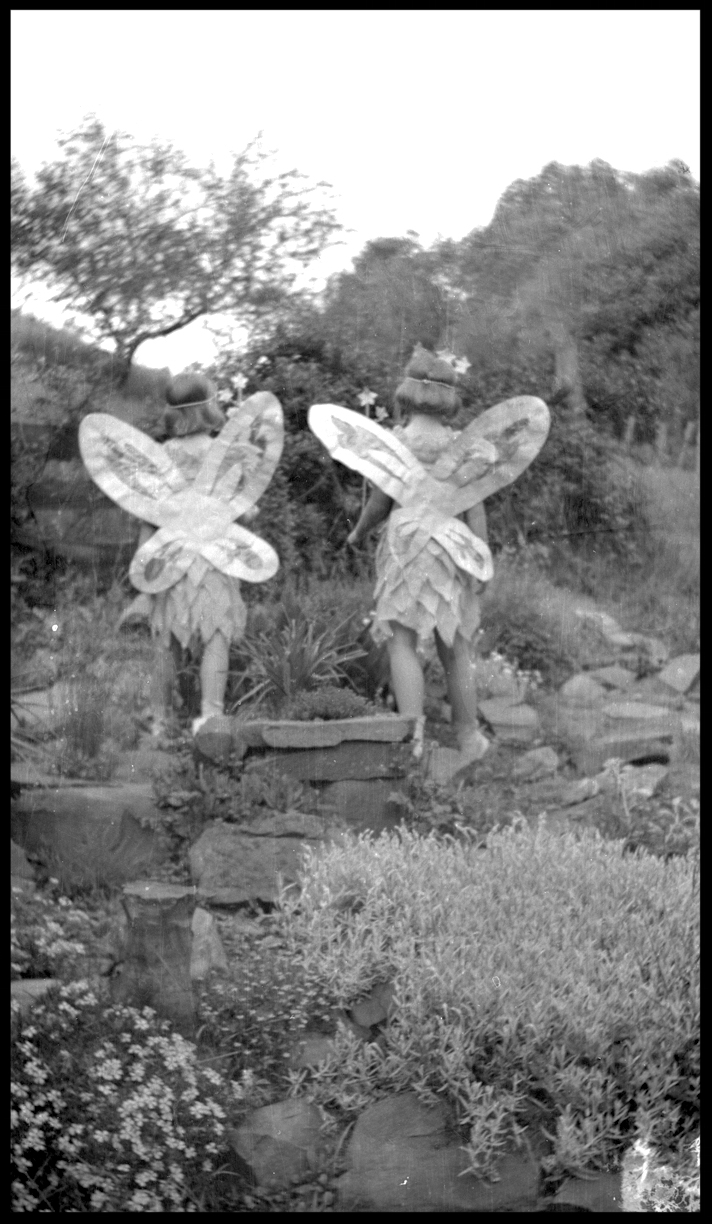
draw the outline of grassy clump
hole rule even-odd
[[[373,841],[362,837],[310,858],[302,897],[284,899],[295,951],[347,1007],[383,980],[394,980],[396,1011],[379,1047],[338,1035],[335,1056],[310,1074],[310,1090],[319,1102],[354,1111],[389,1091],[414,1089],[428,1102],[447,1092],[458,1109],[474,1171],[486,1169],[503,1145],[515,1140],[534,1107],[553,1143],[551,1170],[608,1167],[634,1135],[674,1150],[689,1140],[697,1125],[699,1057],[699,878],[695,857],[664,862],[643,854],[624,854],[622,843],[549,834],[543,821],[536,833],[515,828],[490,834],[485,851],[452,839],[421,838],[405,831]]]

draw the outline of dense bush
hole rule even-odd
[[[482,1173],[536,1101],[554,1146],[549,1169],[608,1168],[635,1137],[681,1154],[699,1131],[699,855],[665,861],[640,853],[624,853],[623,842],[605,842],[597,835],[551,834],[543,817],[535,834],[524,825],[488,835],[487,847],[401,831],[376,842],[364,836],[310,858],[301,896],[283,896],[295,953],[348,1006],[378,983],[394,981],[394,1012],[380,1044],[361,1045],[347,1034],[337,1035],[335,1057],[309,1074],[310,1089],[321,1103],[357,1111],[386,1091],[414,1090],[426,1101],[439,1100],[444,1092],[457,1104],[461,1123],[468,1127],[472,1169]]]

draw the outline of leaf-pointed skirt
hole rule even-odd
[[[207,643],[218,630],[230,641],[241,640],[246,627],[247,609],[241,597],[239,580],[224,575],[202,558],[197,557],[183,576],[173,587],[152,597],[152,608],[150,618],[151,631],[161,644],[168,647],[172,634],[186,649],[194,635],[199,635]]]
[[[480,623],[479,592],[483,585],[473,574],[459,566],[445,547],[426,527],[421,527],[418,534],[403,535],[401,514],[396,510],[391,515],[377,548],[376,561],[375,615],[370,630],[375,643],[381,643],[392,636],[390,620],[416,631],[419,643],[425,642],[436,629],[446,646],[452,646],[457,631],[468,641],[472,639]]]

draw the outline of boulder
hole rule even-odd
[[[427,759],[426,770],[426,775],[429,780],[438,785],[444,786],[450,783],[463,765],[461,754],[456,749],[440,746],[435,746],[430,751]]]
[[[526,679],[516,676],[505,664],[502,660],[490,658],[478,658],[476,663],[475,674],[478,692],[485,698],[489,697],[510,698],[513,705],[524,701],[527,693],[528,683]]]
[[[293,1178],[303,1176],[310,1170],[318,1170],[325,1146],[320,1132],[324,1120],[317,1106],[300,1099],[289,1099],[254,1110],[243,1124],[236,1128],[228,1131],[228,1138],[235,1151],[250,1166],[259,1185],[274,1189],[286,1188]]]
[[[122,884],[149,874],[163,861],[166,850],[160,831],[160,816],[156,807],[151,784],[113,787],[89,786],[39,789],[26,792],[11,807],[11,836],[23,849],[46,863],[59,879],[76,879],[95,883]]]
[[[15,1004],[23,1015],[27,1013],[34,1003],[38,1001],[50,990],[61,985],[60,981],[53,979],[24,979],[11,982],[11,1003]]]
[[[339,1179],[339,1205],[343,1210],[419,1211],[489,1211],[533,1206],[537,1196],[538,1168],[525,1157],[506,1156],[498,1163],[498,1181],[482,1180],[467,1172],[468,1157],[462,1149],[452,1115],[445,1104],[423,1105],[414,1092],[403,1092],[383,1099],[366,1108],[357,1121],[347,1149],[347,1170]]]
[[[691,687],[699,675],[700,671],[700,654],[687,654],[674,657],[660,672],[659,679],[680,693],[686,693]]]
[[[550,747],[545,746],[535,749],[531,749],[516,761],[512,769],[512,778],[516,781],[535,781],[548,776],[556,774],[559,767],[559,759],[555,751]]]
[[[136,549],[140,523],[135,517],[123,510],[101,492],[88,475],[80,458],[68,460],[47,460],[41,479],[28,489],[28,498],[33,517],[23,528],[23,542],[42,548],[76,563],[94,568],[105,568],[128,563]]]
[[[216,820],[205,829],[189,852],[190,868],[200,899],[218,904],[233,905],[254,901],[277,902],[280,880],[287,884],[296,884],[299,878],[304,844],[317,845],[327,834],[327,822],[325,818],[297,812],[268,814],[244,828]]]
[[[621,633],[621,629],[617,621],[607,613],[596,609],[583,608],[579,607],[574,610],[574,614],[581,619],[593,623],[603,636],[609,641],[614,637]]]
[[[568,704],[587,707],[595,706],[605,699],[606,691],[604,687],[591,677],[590,673],[580,673],[571,677],[559,688],[558,695],[560,700]]]
[[[398,782],[378,779],[355,780],[347,779],[324,785],[322,792],[321,811],[331,810],[335,813],[340,823],[347,825],[352,832],[369,831],[377,836],[384,831],[392,831],[401,823],[405,804],[394,789]]]

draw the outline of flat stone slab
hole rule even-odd
[[[651,705],[641,701],[611,702],[604,706],[602,711],[607,719],[641,721],[659,721],[666,723],[672,716],[667,706]]]
[[[306,782],[330,782],[376,778],[403,777],[412,766],[412,750],[410,745],[398,743],[353,741],[339,744],[332,747],[272,752],[249,760],[246,771],[272,771],[285,774]]]
[[[653,705],[663,705],[669,708],[676,709],[683,708],[685,701],[685,696],[660,680],[659,675],[649,675],[636,681],[625,692],[625,700],[640,701]],[[613,697],[613,694],[609,694],[609,699]]]
[[[657,729],[639,725],[635,728],[628,729],[624,725],[620,732],[598,735],[587,741],[583,741],[570,746],[571,754],[578,771],[589,776],[597,774],[609,758],[617,758],[625,762],[632,762],[650,756],[658,756],[667,762],[673,751],[673,736],[671,732],[663,734]]]
[[[617,665],[612,665],[591,670],[588,675],[607,688],[625,690],[635,682],[635,674],[627,668]]]
[[[510,742],[528,742],[537,734],[540,724],[539,715],[533,707],[526,705],[510,705],[506,699],[495,698],[478,703],[478,708],[484,717],[494,730],[498,739]]]
[[[305,749],[337,746],[345,742],[360,741],[371,743],[398,743],[412,737],[415,719],[387,714],[340,720],[261,720],[250,723],[233,720],[233,738],[253,748],[263,746],[286,749]]]
[[[695,654],[679,655],[670,661],[659,674],[659,679],[681,693],[686,693],[692,685],[700,673],[700,654]]]
[[[624,650],[630,650],[640,646],[641,644],[639,635],[622,631],[607,633],[605,635],[610,644]]]

